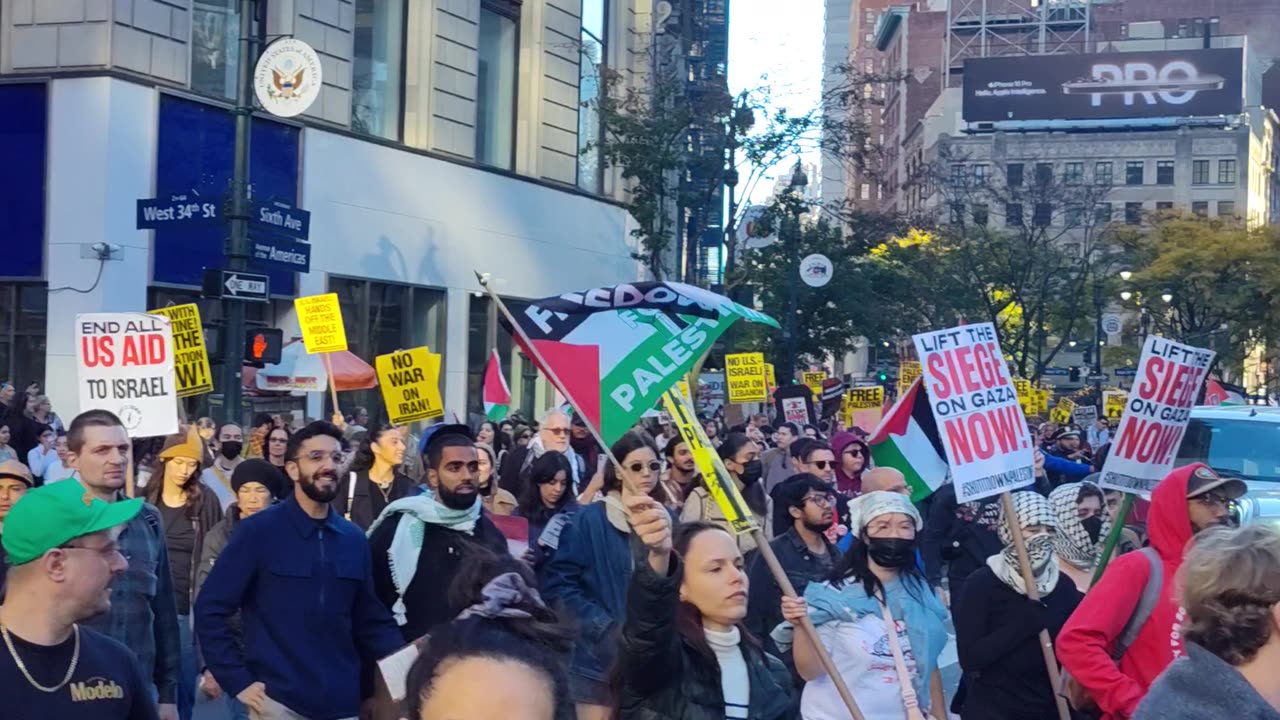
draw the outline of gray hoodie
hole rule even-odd
[[[1234,667],[1198,645],[1186,642],[1186,656],[1177,659],[1154,682],[1131,720],[1280,720],[1280,713],[1270,706]]]

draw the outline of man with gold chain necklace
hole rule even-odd
[[[0,697],[4,697],[4,718],[29,719],[156,720],[158,714],[151,687],[132,652],[119,642],[78,623],[107,611],[111,604],[111,582],[129,567],[120,549],[119,536],[124,525],[141,511],[143,501],[136,499],[107,503],[90,495],[79,483],[63,482],[34,489],[24,495],[6,517],[3,543],[9,559],[8,590],[5,604],[0,607]]]

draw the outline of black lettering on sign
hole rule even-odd
[[[119,378],[111,380],[113,397],[117,399],[130,399],[160,397],[168,394],[164,376],[155,376],[148,378]]]

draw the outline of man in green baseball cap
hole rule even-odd
[[[111,720],[154,720],[157,711],[149,682],[145,682],[134,654],[122,644],[77,623],[111,608],[110,583],[129,566],[117,543],[122,526],[142,510],[141,499],[106,503],[86,491],[79,483],[62,482],[30,490],[15,504],[6,517],[2,542],[8,556],[7,597],[0,609],[0,635],[5,649],[0,654],[0,696],[17,717],[87,718]]]

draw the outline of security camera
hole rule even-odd
[[[100,259],[105,260],[120,254],[122,250],[122,246],[112,243],[97,242],[90,245],[90,248]]]

